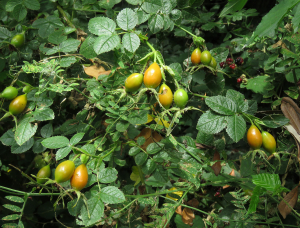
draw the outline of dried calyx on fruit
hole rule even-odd
[[[243,58],[241,57],[239,57],[235,59],[235,63],[238,65],[242,65],[244,62]]]

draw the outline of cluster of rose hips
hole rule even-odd
[[[226,64],[233,70],[235,69],[237,65],[241,65],[245,62],[244,61],[242,57],[239,57],[235,59],[235,62],[232,58],[228,58],[226,59],[226,63],[224,62],[220,62],[219,64],[221,68],[225,68]]]

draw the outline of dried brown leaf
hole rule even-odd
[[[291,208],[295,208],[294,207],[297,201],[298,197],[298,186],[296,186],[292,191],[288,193],[280,203],[278,206],[278,209],[280,213],[283,217],[285,219],[288,214],[292,211]],[[289,207],[286,203],[287,202],[289,205]],[[286,201],[286,202],[284,202],[284,199]]]
[[[285,117],[289,119],[290,120],[290,124],[294,127],[298,134],[300,134],[300,109],[297,105],[292,99],[288,97],[283,97],[281,103],[281,109]]]
[[[197,208],[199,205],[199,201],[195,198],[192,199],[187,202],[187,203],[189,206]]]
[[[102,74],[109,75],[111,72],[111,70],[106,71],[103,66],[93,65],[89,67],[85,67],[84,70],[87,75],[94,77],[95,77],[97,80],[99,75],[104,75]]]
[[[219,172],[220,174],[221,168],[221,163],[220,161],[213,164],[211,168],[212,168],[216,176],[218,176]],[[213,159],[213,161],[220,160],[220,154],[216,151],[215,151]]]
[[[175,211],[177,214],[182,215],[182,207],[180,206],[178,206]]]
[[[186,224],[191,226],[193,225],[193,221],[195,217],[193,210],[189,208],[184,208],[181,217],[182,215],[182,221]]]
[[[140,137],[142,136],[146,139],[145,143],[140,147],[145,150],[149,144],[153,143],[154,142],[158,142],[164,138],[161,135],[155,131],[153,131],[149,128],[144,128],[140,133],[137,137],[136,135],[135,141],[136,140]]]
[[[289,124],[290,125],[285,125],[284,127],[291,133],[295,140],[297,146],[298,152],[298,160],[300,163],[300,137],[298,133],[296,131],[294,127]]]

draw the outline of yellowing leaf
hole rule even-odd
[[[141,180],[139,173],[138,168],[137,166],[132,166],[132,172],[130,176],[130,178],[132,181],[136,181],[135,182],[134,186],[136,186]]]
[[[147,116],[147,122],[144,124],[146,124],[152,121],[153,120],[153,116],[149,114]]]
[[[163,119],[157,118],[153,119],[155,120],[157,124],[164,126],[164,127],[169,128],[170,124],[166,121]]]
[[[176,192],[172,192],[172,194],[175,194],[179,196],[180,197],[182,197],[183,193],[183,191],[178,191]],[[176,200],[176,201],[179,199],[171,197],[168,193],[166,196],[166,197],[172,199],[172,200]],[[169,189],[170,191],[175,190],[178,188],[172,187],[173,188]]]

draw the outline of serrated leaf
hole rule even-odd
[[[22,0],[11,0],[7,1],[7,2],[5,6],[6,11],[8,12],[12,12],[15,6],[20,5],[18,4],[22,4]]]
[[[210,146],[214,144],[213,143],[214,138],[213,134],[211,134],[201,131],[199,131],[197,135],[196,142],[197,140],[197,144],[198,143]]]
[[[246,130],[246,123],[242,116],[235,114],[235,115],[227,117],[228,122],[227,126],[226,131],[231,138],[232,138],[234,142],[238,142],[241,138],[242,139],[245,134]]]
[[[30,122],[34,120],[31,118],[27,118],[23,120],[22,120],[20,124],[18,126],[15,133],[15,139],[16,141],[20,146],[31,138],[36,132],[37,128],[37,124],[31,124]]]
[[[128,119],[129,122],[134,125],[139,124],[143,124],[147,122],[148,118],[148,111],[140,111],[137,110],[133,111],[129,114]]]
[[[241,93],[235,90],[233,90],[229,89],[228,91],[227,89],[226,97],[229,98],[235,102],[237,106],[238,110],[238,112],[243,112],[247,111],[248,107],[248,103],[245,99],[245,96]]]
[[[214,111],[221,114],[226,115],[232,115],[236,113],[237,111],[237,107],[235,103],[229,98],[221,96],[216,96],[212,97],[209,97],[205,99],[205,103]]]
[[[257,77],[250,79],[248,79],[247,85],[245,85],[241,84],[240,88],[246,88],[253,91],[253,92],[258,93],[264,94],[268,93],[268,91],[274,88],[274,87],[269,80],[271,78],[268,76],[257,76]]]
[[[62,42],[59,46],[59,50],[62,52],[73,52],[77,51],[77,49],[80,43],[80,40],[70,39],[67,40]]]
[[[122,191],[117,188],[118,187],[113,186],[109,186],[101,189],[100,196],[101,200],[106,203],[110,204],[114,204],[121,203],[125,201],[125,197]]]
[[[148,23],[148,27],[149,25],[150,30],[152,33],[156,33],[163,29],[164,27],[164,20],[162,16],[158,14],[154,15],[152,15],[149,20]]]
[[[252,181],[254,184],[258,186],[266,189],[273,192],[279,187],[281,186],[281,182],[278,174],[276,174],[262,173],[264,174],[252,175]]]
[[[198,121],[197,126],[197,130],[202,131],[208,134],[215,134],[219,132],[225,128],[227,124],[226,119],[226,117],[221,115],[216,114],[210,111],[206,112],[207,113],[202,114]]]
[[[13,16],[18,22],[22,20],[26,17],[27,13],[27,11],[25,7],[21,4],[20,4],[16,6],[15,6],[13,11],[12,14]]]
[[[14,144],[15,143],[14,134],[11,128],[10,130],[9,130],[2,135],[0,139],[3,145],[10,146]]]
[[[250,214],[257,211],[256,210],[258,204],[260,200],[259,198],[260,196],[263,192],[264,191],[260,188],[262,187],[256,186],[253,191],[253,196],[252,194],[250,204],[248,209],[247,214]]]
[[[77,199],[76,198],[68,202],[67,207],[70,214],[70,215],[74,216],[78,216],[78,215],[80,212],[81,208],[85,206],[84,203],[82,196],[81,198]]]
[[[98,54],[104,53],[112,50],[117,46],[118,46],[120,42],[120,38],[118,35],[114,34],[112,35],[102,35],[98,37],[95,41],[94,46],[94,51]]]
[[[285,125],[289,123],[290,120],[283,115],[279,115],[273,114],[275,115],[271,115],[263,117],[262,120],[265,125],[270,128],[277,128]]]
[[[80,142],[83,137],[84,137],[85,133],[78,133],[74,135],[70,140],[70,144],[73,146]]]
[[[283,19],[287,12],[297,4],[299,3],[299,0],[282,0],[267,13],[262,19],[261,23],[257,26],[255,31],[252,37],[247,41],[246,45],[247,45],[253,42],[253,41],[257,36],[260,37],[266,36],[270,37],[274,37],[275,35],[275,29],[277,29],[279,24]]]
[[[53,132],[53,127],[51,123],[44,125],[41,129],[41,136],[44,138],[48,138],[52,136]]]
[[[11,151],[13,154],[17,154],[25,152],[29,150],[34,144],[34,140],[35,139],[31,138],[29,140],[24,143],[20,146],[19,146],[15,141],[11,147]]]
[[[11,33],[7,28],[1,27],[0,28],[0,38],[3,39],[7,39],[11,37]]]
[[[98,174],[98,176],[99,182],[104,183],[110,183],[116,180],[117,178],[118,173],[116,169],[115,168],[107,167],[109,168],[102,169]]]
[[[131,9],[127,8],[126,8],[119,12],[119,13],[117,17],[117,22],[120,28],[127,31],[131,30],[136,26],[138,22],[138,18],[136,13]]]
[[[81,54],[86,58],[93,58],[97,56],[97,55],[94,50],[94,45],[96,38],[92,36],[88,36],[85,40],[81,45],[80,50],[80,54]]]
[[[25,6],[29,9],[34,10],[39,10],[40,8],[40,4],[38,0],[24,0],[24,2],[23,2]]]
[[[69,57],[67,57],[61,58],[60,62],[60,66],[63,67],[68,67],[72,65],[72,64],[76,62],[76,58],[73,56]]]
[[[54,30],[55,28],[59,28],[64,26],[63,24],[58,17],[54,16],[49,16],[46,18],[41,18],[34,21],[32,25],[34,28],[38,28],[39,30],[38,32],[41,37],[44,38],[48,37]]]
[[[147,149],[147,153],[150,154],[155,154],[162,150],[164,145],[165,144],[159,143],[152,143],[148,145],[146,151]]]
[[[40,107],[36,108],[36,109],[33,113],[33,115],[35,119],[35,120],[39,121],[43,121],[50,120],[54,119],[55,116],[53,110],[48,107],[45,107],[44,106]]]
[[[67,36],[65,34],[64,36],[64,31],[62,30],[58,30],[56,31],[55,31],[49,35],[48,40],[51,43],[58,45],[64,41],[67,40]]]
[[[295,8],[295,12],[296,12],[293,18],[292,19],[292,23],[294,28],[294,32],[295,34],[298,30],[300,23],[300,3],[298,3],[298,4]],[[298,38],[298,44],[299,46],[300,41]],[[298,36],[299,38],[299,33]]]
[[[108,18],[104,17],[97,17],[95,18],[91,18],[93,19],[89,20],[88,27],[89,31],[94,34],[97,35],[101,36],[102,35],[111,35],[115,32],[116,26],[115,22],[112,20]]]
[[[60,148],[56,153],[55,159],[57,160],[57,161],[62,159],[66,157],[70,152],[72,149],[72,147],[71,146],[67,146],[67,147]]]
[[[136,51],[140,45],[140,40],[138,36],[134,33],[125,33],[127,34],[123,35],[122,39],[122,43],[125,49],[126,49],[130,52],[132,52],[132,53]]]
[[[68,138],[67,138],[63,136],[55,136],[53,137],[52,137],[45,139],[42,141],[42,145],[46,147],[47,148],[52,149],[56,149],[68,146],[69,145],[69,141]]]
[[[160,0],[145,0],[142,6],[141,7],[144,11],[150,14],[154,14],[161,9],[162,5],[162,1]]]
[[[85,205],[81,207],[81,212],[79,216],[79,217],[82,221],[82,225],[86,227],[87,227],[94,224],[102,218],[104,213],[104,205],[99,195],[96,195],[87,200],[87,208]]]

